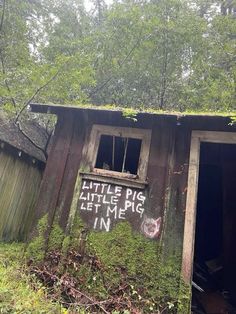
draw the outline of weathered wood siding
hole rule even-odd
[[[0,241],[18,241],[25,240],[32,221],[33,213],[35,203],[38,193],[42,175],[42,171],[35,165],[31,162],[24,161],[22,157],[15,156],[4,149],[0,149],[0,154]]]
[[[74,191],[78,170],[83,170],[88,164],[86,158],[86,154],[82,154],[86,149],[89,143],[89,137],[93,124],[109,125],[114,126],[149,129],[152,131],[151,143],[147,173],[148,181],[148,187],[144,190],[148,200],[148,204],[146,209],[150,216],[156,219],[164,216],[164,212],[166,201],[166,188],[170,158],[175,137],[176,122],[174,116],[167,119],[153,115],[140,119],[136,122],[123,118],[121,113],[116,114],[112,113],[105,115],[95,113],[79,112],[68,112],[59,116],[56,132],[50,155],[47,163],[39,197],[36,208],[36,214],[37,218],[35,221],[46,213],[49,213],[49,229],[53,222],[55,215],[59,218],[60,225],[65,231],[71,209],[71,204],[74,193],[76,206],[77,208],[78,194],[76,197]],[[138,222],[135,230],[141,228]]]
[[[82,182],[79,175],[77,178],[78,171],[84,170],[88,165],[85,152],[93,124],[112,126],[149,129],[152,131],[150,152],[148,161],[147,178],[148,184],[146,190],[148,205],[147,211],[152,218],[162,217],[161,238],[164,249],[163,257],[177,255],[181,258],[182,250],[187,189],[190,146],[192,130],[232,131],[229,118],[219,117],[205,117],[160,115],[150,114],[139,114],[135,123],[132,119],[125,119],[120,112],[93,110],[82,110],[52,107],[52,113],[57,113],[59,118],[53,145],[47,164],[39,198],[36,208],[37,218],[48,212],[50,219],[49,229],[56,215],[59,219],[60,224],[65,231],[68,221],[68,217],[77,210],[77,204]],[[36,111],[41,109],[36,105]],[[180,264],[175,266],[180,269]]]

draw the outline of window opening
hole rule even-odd
[[[96,168],[114,171],[136,175],[138,170],[142,140],[140,139],[124,137],[107,135],[101,135],[98,150],[95,167]]]

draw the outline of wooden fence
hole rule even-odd
[[[6,150],[0,150],[0,241],[18,241],[25,240],[29,230],[33,217],[34,204],[37,197],[42,176],[42,172],[37,165],[37,163],[33,164],[32,161],[27,161],[13,154],[9,154]]]

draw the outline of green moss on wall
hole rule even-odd
[[[43,260],[45,255],[45,233],[47,229],[48,223],[48,216],[47,214],[43,216],[38,222],[36,230],[36,235],[31,241],[28,245],[26,251],[26,257],[35,261],[35,262],[39,262]]]
[[[159,242],[145,238],[143,235],[133,231],[131,225],[127,222],[118,223],[111,232],[98,232],[86,229],[78,214],[76,216],[69,236],[65,236],[58,224],[54,223],[50,236],[48,244],[48,251],[61,249],[62,253],[58,269],[58,277],[62,276],[66,272],[75,279],[79,289],[99,300],[104,300],[119,296],[121,300],[125,300],[126,304],[130,302],[144,313],[157,313],[165,308],[168,313],[188,313],[187,308],[189,304],[189,288],[182,284],[180,280],[180,270],[181,260],[180,256],[174,256],[168,257],[162,259],[162,252]],[[44,236],[47,225],[47,216],[45,216],[39,221],[38,228],[38,235],[29,245],[27,251],[27,256],[38,262],[43,260],[45,254],[44,247]],[[126,310],[125,304],[123,310]]]
[[[58,223],[54,222],[50,232],[50,234],[48,244],[46,249],[45,244],[45,235],[47,231],[48,227],[48,216],[46,213],[39,221],[37,225],[36,231],[36,235],[29,243],[26,250],[26,257],[31,259],[35,261],[35,262],[39,262],[43,260],[47,251],[51,251],[61,249],[65,236],[63,230],[59,227]]]
[[[73,237],[71,241],[72,248],[81,248],[81,241],[86,241],[86,245],[84,249],[84,258],[81,267],[74,274],[80,282],[84,290],[100,298],[109,298],[115,291],[119,291],[120,287],[125,287],[122,293],[125,298],[128,294],[134,303],[140,307],[144,313],[154,313],[163,308],[167,308],[169,313],[177,313],[177,308],[186,310],[186,305],[184,304],[186,293],[179,294],[181,257],[177,255],[161,260],[161,249],[158,242],[147,239],[140,234],[133,231],[129,223],[125,222],[117,224],[111,232],[104,232],[86,231],[79,217],[78,217],[73,229]],[[83,235],[86,234],[86,239]]]
[[[125,222],[116,225],[116,227],[110,232],[91,232],[88,237],[88,242],[89,246],[94,252],[104,266],[109,277],[112,271],[116,276],[118,274],[117,270],[124,269],[128,276],[135,276],[139,274],[151,277],[156,275],[155,269],[158,259],[158,248],[156,242],[145,239],[142,235],[133,232],[129,223]],[[151,268],[150,265],[154,265]]]
[[[179,289],[178,310],[178,314],[183,314],[190,313],[191,297],[192,290],[190,285],[188,285],[184,282],[182,278],[181,277]]]
[[[48,244],[47,251],[51,251],[61,249],[65,236],[65,235],[62,229],[57,222],[54,222],[50,233]]]

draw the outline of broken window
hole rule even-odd
[[[90,163],[92,172],[97,174],[113,176],[120,176],[135,179],[140,179],[144,181],[146,180],[147,166],[149,153],[151,134],[150,130],[134,128],[118,127],[99,125],[94,125],[91,132],[89,146],[87,154],[89,163]]]
[[[95,168],[108,170],[137,175],[140,153],[142,140],[138,139],[125,137],[121,137],[108,135],[101,135],[98,150]]]

